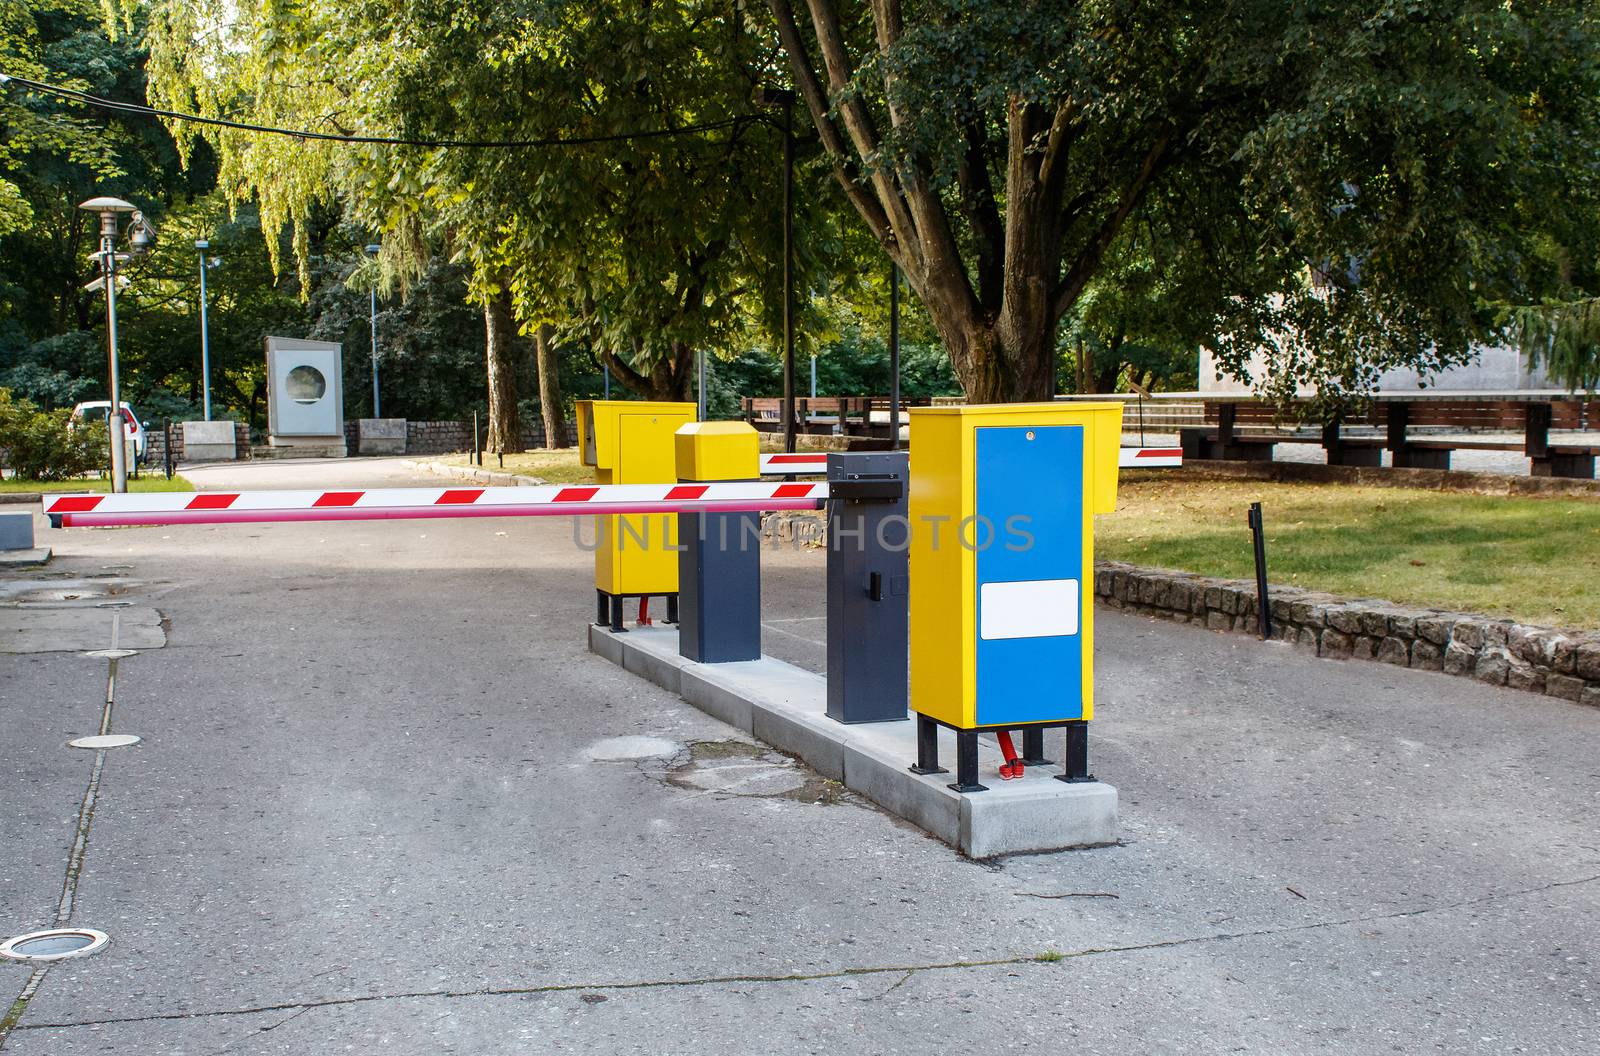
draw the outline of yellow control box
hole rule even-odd
[[[675,436],[676,474],[679,481],[755,480],[760,476],[759,438],[757,431],[746,422],[714,421],[710,422],[694,422],[678,427]]]
[[[1010,729],[1091,719],[1093,710],[1093,517],[1115,508],[1122,407],[1120,403],[1049,403],[920,408],[910,411],[910,703],[913,710],[956,729]]]
[[[696,418],[697,409],[694,403],[626,401],[579,401],[576,406],[583,464],[593,467],[597,484],[673,483],[676,479],[675,431]],[[608,515],[596,516],[595,587],[605,594],[619,596],[672,594],[678,591],[678,562],[675,547],[675,514]]]

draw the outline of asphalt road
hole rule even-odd
[[[93,796],[95,755],[64,744],[101,724],[107,663],[69,650],[0,656],[0,935],[47,927],[60,915],[112,935],[106,951],[39,971],[0,962],[0,1010],[16,996],[4,1049],[18,1054],[627,1053],[880,1053],[1069,1051],[1091,1053],[1593,1053],[1600,1050],[1595,921],[1600,918],[1600,713],[1561,701],[1383,665],[1322,661],[1279,646],[1102,611],[1098,617],[1100,699],[1090,747],[1094,772],[1121,789],[1124,843],[1111,848],[974,863],[583,649],[593,590],[569,521],[535,519],[40,531],[81,605],[120,599],[161,611],[167,643],[120,662],[112,725],[145,741],[104,754]],[[811,667],[822,664],[822,554],[784,549],[766,555],[767,650]],[[202,486],[281,487],[411,482],[397,460],[196,470]]]

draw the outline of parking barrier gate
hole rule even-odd
[[[939,774],[936,725],[957,731],[957,790],[982,791],[976,772],[976,734],[1000,733],[1010,777],[1043,762],[1043,730],[1066,727],[1065,781],[1089,781],[1086,732],[1092,713],[1092,515],[1112,508],[1118,467],[1181,464],[1177,449],[1117,447],[1119,404],[919,409],[911,414],[927,450],[923,472],[911,478],[902,453],[828,453],[756,456],[740,447],[713,422],[690,427],[673,482],[574,485],[58,495],[44,500],[44,511],[56,527],[544,516],[716,515],[830,508],[828,652],[830,677],[829,714],[841,721],[881,721],[905,717],[907,603],[917,633],[910,643],[911,707],[918,715],[918,773]],[[912,532],[907,541],[881,539],[880,525],[898,519],[917,526],[946,522],[960,534],[975,524],[997,524],[1029,546],[938,546],[938,532]],[[747,582],[746,622],[759,624],[759,562],[745,562],[735,579]],[[866,549],[837,546],[844,512],[864,516]],[[725,592],[728,576],[709,577],[673,545],[671,598],[675,601],[681,560],[705,583]],[[828,481],[728,480],[751,469],[772,476],[828,472]],[[589,433],[587,462],[606,461],[608,443],[622,443],[623,422],[608,441]],[[715,660],[719,621],[708,621],[693,648]],[[619,629],[621,582],[600,624]],[[1007,730],[1022,730],[1025,758],[1014,759]],[[865,682],[902,690],[876,694]],[[859,675],[864,686],[842,684]],[[1039,486],[1059,478],[1061,488]],[[749,654],[748,639],[735,652]]]
[[[298,490],[182,493],[128,493],[51,496],[44,501],[44,511],[55,527],[115,526],[437,518],[658,514],[755,511],[807,510],[820,508],[829,491],[825,482],[778,482],[743,481],[722,483],[453,488],[387,488],[363,490]]]

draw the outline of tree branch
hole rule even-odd
[[[979,298],[985,312],[992,315],[1000,309],[1003,293],[1004,267],[1006,247],[1004,226],[996,203],[989,173],[988,140],[979,118],[973,118],[965,124],[966,146],[957,174],[962,211],[972,226],[977,243]]]
[[[769,5],[776,19],[781,43],[788,54],[796,82],[811,114],[823,148],[828,156],[838,183],[879,242],[904,268],[904,250],[898,243],[885,210],[875,197],[868,193],[854,175],[856,166],[841,132],[831,117],[827,96],[807,51],[788,0],[769,0]]]
[[[1051,295],[1052,321],[1058,321],[1071,308],[1086,286],[1127,217],[1140,202],[1152,179],[1165,166],[1169,157],[1168,150],[1176,131],[1170,127],[1163,130],[1145,153],[1135,177],[1125,189],[1118,206],[1091,237]]]
[[[829,92],[861,163],[866,166],[868,177],[896,235],[920,235],[926,242],[926,232],[921,231],[903,196],[892,171],[877,161],[880,143],[870,116],[860,98],[851,91],[852,67],[846,52],[838,17],[830,0],[806,0],[815,36],[828,74]],[[926,267],[916,238],[897,239],[905,248],[904,253],[916,255],[908,261],[919,273]]]

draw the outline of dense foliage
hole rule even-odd
[[[17,478],[42,481],[63,480],[88,474],[104,467],[108,441],[107,426],[102,422],[71,422],[69,409],[42,410],[29,401],[16,398],[8,389],[0,388],[0,466]]]

